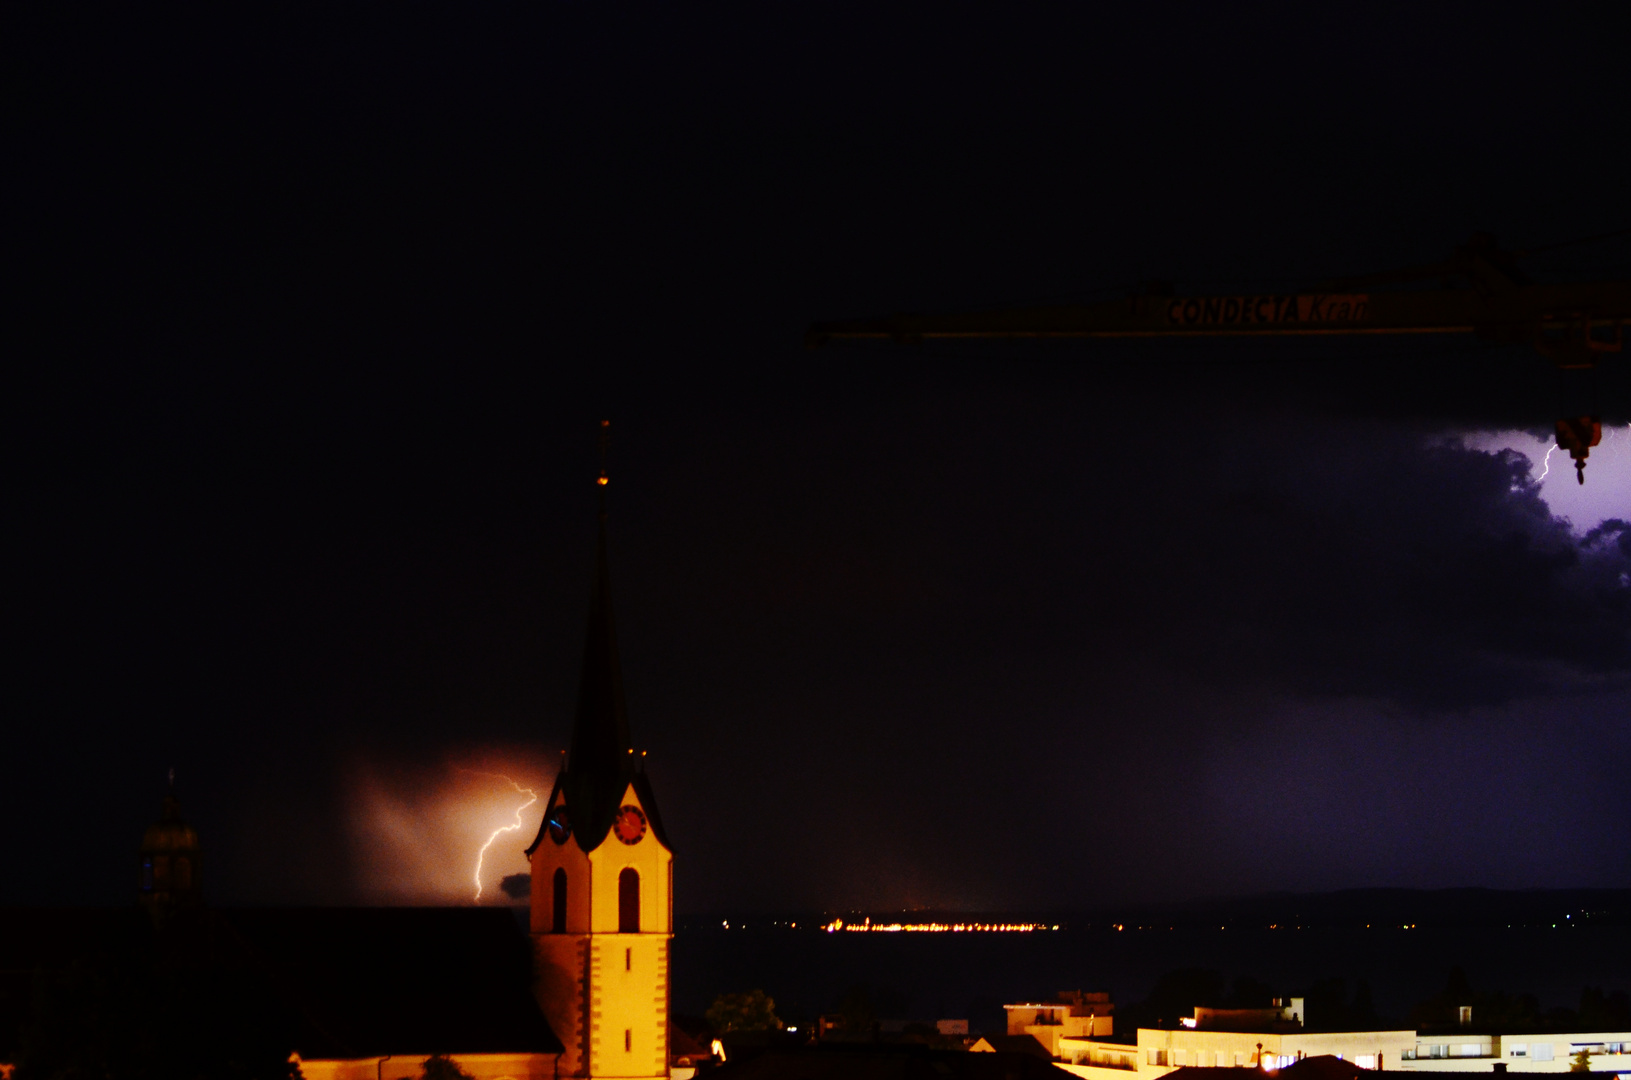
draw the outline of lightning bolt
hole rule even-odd
[[[474,901],[479,903],[483,894],[482,875],[485,854],[501,834],[518,831],[523,825],[521,814],[529,807],[538,801],[539,796],[534,789],[522,786],[507,775],[468,769],[460,769],[474,775],[490,776],[508,782],[518,793],[527,794],[530,798],[514,810],[515,822],[495,829],[479,850],[473,877],[475,888]]]
[[[1552,454],[1557,448],[1555,444],[1548,448],[1547,453],[1544,459],[1544,468],[1542,473],[1537,479],[1537,484],[1544,482],[1549,471],[1549,460]]]

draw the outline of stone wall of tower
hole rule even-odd
[[[599,1078],[628,1077],[643,1078],[668,1076],[668,982],[669,936],[643,933],[639,934],[597,934],[589,936],[589,1022],[588,1027],[589,1065],[588,1076]]]
[[[534,991],[543,1013],[564,1047],[559,1062],[559,1074],[564,1077],[588,1076],[589,1053],[588,1002],[590,936],[585,934],[536,933],[532,935],[534,963]]]

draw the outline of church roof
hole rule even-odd
[[[1051,1056],[1045,1046],[1032,1035],[1027,1033],[1019,1034],[996,1033],[983,1035],[979,1041],[989,1046],[993,1052],[1021,1054],[1046,1060],[1051,1060]]]
[[[295,1050],[305,1059],[448,1053],[561,1053],[562,1047],[532,995],[530,944],[510,911],[496,908],[384,908],[380,909],[254,909],[223,912],[230,926],[246,941],[297,1013]]]
[[[207,985],[232,985],[236,1007],[258,1010],[261,1029],[306,1060],[467,1053],[560,1053],[563,1048],[531,993],[530,941],[512,911],[496,908],[189,909],[158,926],[134,905],[124,909],[0,909],[0,1060],[17,1051],[44,971],[91,981],[80,987],[139,985],[155,971],[192,972]],[[138,999],[111,1002],[139,1016]]]
[[[91,957],[108,956],[124,962],[142,962],[153,932],[153,920],[135,904],[120,908],[72,908],[0,907],[0,1061],[15,1062],[23,1046],[27,1022],[41,995],[40,973],[85,966]]]

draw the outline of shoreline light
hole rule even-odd
[[[1056,931],[1061,928],[1055,924],[1025,922],[1021,923],[985,923],[979,922],[873,923],[869,918],[859,923],[847,923],[840,919],[835,919],[820,928],[827,932],[883,932],[887,933],[914,932],[942,933],[949,932],[977,932],[1022,933],[1042,931]]]

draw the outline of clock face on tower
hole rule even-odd
[[[564,804],[559,804],[551,812],[547,820],[548,831],[551,838],[557,845],[564,844],[571,834],[571,824],[569,812]]]
[[[618,811],[614,824],[614,831],[621,842],[632,845],[637,842],[644,836],[647,826],[646,817],[639,808],[632,805],[624,805]]]

